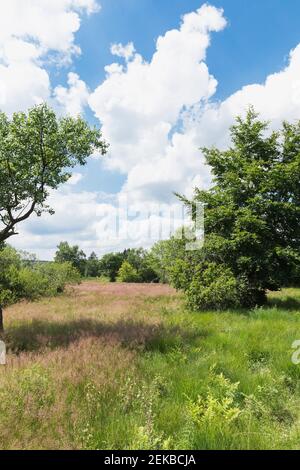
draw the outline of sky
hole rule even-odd
[[[295,0],[212,0],[211,4],[196,0],[0,0],[0,109],[10,115],[46,100],[60,115],[83,115],[90,123],[102,129],[103,136],[110,145],[108,156],[93,155],[85,167],[75,168],[71,180],[57,191],[50,194],[49,202],[56,212],[54,216],[33,217],[18,227],[19,235],[9,241],[17,248],[35,253],[42,259],[51,259],[59,242],[63,240],[80,246],[89,255],[93,250],[99,255],[133,246],[150,247],[158,238],[165,238],[183,223],[181,209],[173,192],[191,196],[195,187],[208,188],[211,183],[210,168],[206,165],[200,147],[214,145],[225,149],[230,143],[229,129],[237,115],[243,115],[251,103],[275,130],[284,119],[294,121],[300,118],[300,3]]]

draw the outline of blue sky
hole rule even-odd
[[[289,51],[299,43],[300,37],[299,27],[300,9],[300,2],[292,0],[216,0],[210,4],[223,8],[229,23],[228,27],[222,32],[214,35],[211,47],[208,52],[207,63],[212,73],[220,80],[217,97],[223,99],[244,85],[263,81],[267,75],[281,69],[286,62]],[[104,66],[111,62],[110,45],[119,42],[126,44],[132,40],[136,48],[149,61],[155,50],[155,41],[158,36],[173,28],[177,28],[182,15],[197,9],[204,3],[199,0],[101,0],[102,8],[100,12],[84,20],[81,28],[77,34],[77,39],[83,51],[82,56],[74,61],[74,67],[90,87],[94,88],[104,76]]]
[[[278,129],[284,119],[295,120],[300,118],[300,2],[293,0],[213,0],[208,5],[200,0],[40,0],[2,0],[0,7],[0,107],[9,114],[46,100],[61,114],[82,114],[91,124],[102,127],[104,137],[111,146],[106,158],[91,158],[85,168],[76,168],[71,182],[50,196],[50,202],[56,213],[51,217],[46,215],[39,219],[33,218],[19,228],[21,234],[13,240],[15,247],[38,253],[41,258],[49,259],[54,255],[56,245],[62,240],[79,244],[88,254],[94,249],[98,254],[131,246],[151,246],[154,240],[147,238],[149,218],[144,210],[155,203],[171,209],[176,202],[174,191],[191,195],[195,187],[208,187],[211,183],[210,171],[199,148],[215,145],[223,149],[231,143],[228,130],[237,114],[243,114],[251,103],[264,119],[269,120],[272,128]],[[126,231],[126,210],[122,212],[120,222],[122,237],[116,239],[112,227],[116,210],[125,201],[131,212],[141,212],[141,231],[134,219],[130,221],[131,237]],[[160,213],[150,217],[151,230],[167,223],[169,219]]]
[[[300,11],[300,2],[292,0],[216,0],[210,4],[224,9],[224,13],[229,23],[226,29],[220,33],[214,34],[206,61],[212,74],[216,77],[219,83],[215,98],[221,101],[243,86],[252,83],[262,83],[268,74],[281,70],[287,62],[288,54],[300,41],[299,23]],[[131,41],[146,60],[150,60],[155,50],[155,43],[158,36],[173,28],[177,28],[182,15],[197,9],[204,3],[199,0],[101,0],[101,11],[90,17],[84,19],[76,38],[82,50],[82,55],[74,60],[73,68],[88,85],[93,90],[105,77],[104,67],[112,61],[110,46],[114,43],[126,44]],[[97,190],[117,192],[125,181],[127,177],[116,172],[106,172],[100,162],[92,162],[82,171],[86,176],[77,186],[82,190]],[[86,110],[86,117],[92,123],[99,124],[91,110]],[[67,71],[63,70],[54,80],[58,83],[64,83]]]

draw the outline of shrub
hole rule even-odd
[[[53,262],[53,263],[38,264],[32,268],[24,268],[19,271],[19,280],[21,292],[20,293],[21,297],[31,300],[34,300],[42,296],[53,296],[64,291],[67,284],[80,283],[80,273],[69,263],[57,263]]]
[[[52,296],[63,291],[67,284],[78,283],[80,280],[80,273],[69,263],[41,263],[37,262],[29,263],[26,259],[24,263],[19,253],[11,247],[6,247],[0,251],[0,305],[4,306],[15,302],[21,299],[25,299],[34,300],[42,296]]]
[[[232,272],[228,267],[214,263],[199,264],[191,281],[186,288],[187,299],[189,307],[195,310],[202,309],[202,310],[213,309],[224,309],[239,306],[239,286]]]
[[[121,266],[119,270],[117,280],[120,282],[129,282],[134,283],[142,281],[137,271],[128,261],[124,261]]]
[[[18,299],[18,295],[17,294],[19,289],[18,274],[19,270],[21,266],[21,258],[17,251],[12,248],[6,245],[4,248],[0,250],[0,305],[4,306],[5,305],[12,303]]]

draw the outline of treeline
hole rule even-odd
[[[146,283],[171,282],[171,260],[176,253],[172,253],[173,239],[165,242],[160,242],[148,251],[141,248],[135,249],[127,249],[121,252],[106,254],[99,258],[94,252],[88,257],[77,245],[71,246],[66,241],[59,244],[53,262],[39,261],[36,256],[22,251],[18,251],[8,245],[0,244],[0,308],[23,299],[34,300],[44,296],[53,296],[63,292],[67,285],[80,283],[83,278],[97,278],[103,281],[112,282]]]
[[[158,282],[161,280],[159,274],[154,268],[151,253],[141,248],[135,249],[127,249],[122,252],[104,254],[100,259],[93,251],[88,258],[85,253],[77,245],[71,246],[66,242],[61,242],[58,247],[55,257],[55,263],[63,263],[67,262],[77,269],[81,276],[86,278],[95,277],[106,279],[111,282],[131,282],[135,283],[144,282]]]

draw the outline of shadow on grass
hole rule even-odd
[[[158,352],[162,354],[166,354],[171,351],[175,349],[183,349],[189,346],[198,345],[199,341],[203,340],[211,334],[211,330],[198,328],[192,329],[184,329],[177,326],[167,328],[165,327],[161,328],[156,334],[149,338],[145,345],[145,350],[149,352]]]
[[[17,325],[7,328],[4,335],[4,339],[9,350],[15,353],[39,351],[48,348],[53,349],[61,347],[67,347],[71,344],[81,339],[94,337],[108,341],[117,341],[125,346],[140,347],[157,334],[158,330],[158,325],[151,325],[140,322],[128,321],[119,321],[115,323],[103,323],[90,319],[84,319],[67,322],[56,322],[35,320],[31,322]]]
[[[148,351],[157,351],[165,353],[174,348],[205,337],[210,333],[208,331],[200,329],[187,329],[177,326],[173,327],[169,327],[159,324],[147,324],[143,322],[136,322],[132,320],[127,321],[123,320],[113,323],[104,323],[91,319],[83,319],[66,322],[57,322],[41,320],[35,320],[29,323],[24,323],[12,326],[7,328],[4,335],[4,339],[9,350],[17,354],[23,352],[35,352],[43,350],[47,348],[52,349],[63,347],[67,347],[71,344],[84,338],[98,338],[108,342],[111,341],[116,341],[127,347],[136,348],[142,348]]]
[[[273,308],[277,308],[283,310],[291,311],[296,312],[300,312],[300,300],[294,297],[285,297],[283,298],[274,298],[268,299],[268,301],[266,305],[266,308],[270,307]]]

